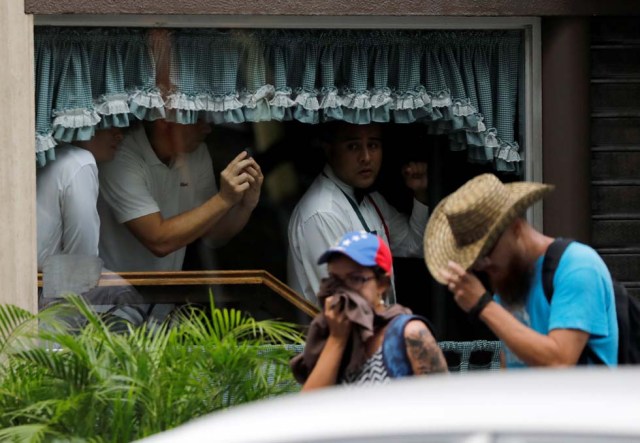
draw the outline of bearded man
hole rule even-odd
[[[428,224],[425,237],[425,259],[430,272],[453,293],[456,303],[473,318],[482,320],[504,344],[503,364],[508,367],[541,366],[571,366],[579,363],[617,365],[618,333],[613,286],[608,269],[595,250],[584,244],[572,241],[560,257],[553,279],[552,302],[548,302],[543,285],[543,264],[545,255],[556,240],[535,230],[523,217],[525,210],[551,190],[552,186],[528,182],[504,184],[494,175],[484,174],[469,181],[437,206]],[[488,292],[476,275],[477,271],[486,274],[492,290]]]

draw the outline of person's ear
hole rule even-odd
[[[512,233],[514,241],[513,243],[513,247],[519,249],[523,254],[529,247],[527,232],[527,227],[528,225],[525,219],[519,216],[512,224]]]
[[[526,225],[526,221],[521,217],[517,217],[512,223],[510,227],[514,236],[517,240],[521,238],[524,231]]]

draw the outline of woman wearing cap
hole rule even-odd
[[[390,378],[447,371],[446,361],[429,328],[426,319],[412,315],[410,310],[399,305],[386,306],[384,302],[385,293],[390,287],[392,275],[392,260],[389,248],[380,236],[364,231],[346,233],[337,244],[325,252],[319,259],[318,264],[326,263],[329,277],[323,281],[318,296],[323,312],[317,316],[311,324],[304,352],[292,359],[292,368],[295,376],[303,385],[303,391],[338,384],[361,384],[385,382]]]

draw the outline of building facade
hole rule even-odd
[[[178,3],[168,0],[115,1],[57,0],[7,0],[0,7],[0,54],[4,60],[0,70],[0,96],[8,100],[0,130],[3,160],[0,164],[0,199],[3,203],[2,216],[0,273],[4,286],[0,302],[17,304],[33,311],[37,309],[35,227],[35,215],[33,37],[34,24],[92,24],[126,26],[202,25],[272,27],[288,21],[304,20],[343,27],[360,26],[392,19],[436,23],[463,19],[472,25],[474,18],[510,20],[534,19],[539,22],[539,32],[532,37],[538,52],[540,71],[531,71],[533,85],[538,84],[539,107],[533,110],[532,121],[539,121],[530,146],[532,152],[540,152],[528,169],[528,176],[556,185],[556,191],[544,202],[543,227],[546,234],[566,236],[593,243],[600,251],[618,279],[627,283],[632,293],[640,294],[640,172],[640,63],[640,34],[637,23],[640,5],[633,1],[616,1],[546,0],[537,2],[460,0],[455,2],[403,0],[393,2],[285,1],[268,2],[187,0]]]

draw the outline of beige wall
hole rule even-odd
[[[25,14],[23,0],[0,0],[0,96],[1,100],[0,137],[0,303],[12,303],[33,311],[37,310],[36,263],[34,121],[33,40],[33,17]]]

